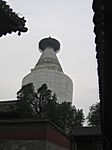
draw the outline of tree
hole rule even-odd
[[[56,102],[57,98],[56,100],[56,96],[55,93],[52,97],[52,91],[48,89],[47,85],[45,84],[42,85],[35,93],[34,88],[33,83],[29,83],[29,84],[22,86],[22,87],[17,93],[17,98],[19,102],[20,103],[16,103],[18,104],[18,109],[19,107],[18,111],[23,115],[21,116],[28,117],[41,117],[41,118],[43,117],[50,118],[51,114],[53,114],[55,113],[51,113],[50,109],[51,110],[53,111],[55,110]],[[53,119],[53,116],[52,117]]]
[[[54,122],[55,124],[58,119],[58,107],[59,103],[58,103],[56,94],[55,93],[50,97],[52,98],[47,99],[46,111],[46,115],[45,116],[53,122]]]
[[[83,111],[78,109],[78,110],[74,107],[76,106],[72,106],[70,102],[67,102],[65,101],[63,102],[58,105],[58,109],[57,114],[58,112],[58,118],[56,122],[60,127],[66,131],[66,133],[70,133],[74,127],[75,125],[82,126],[84,121],[84,118]]]
[[[83,124],[85,120],[84,114],[83,113],[83,109],[76,109],[75,118],[75,122],[74,120],[75,125],[79,126],[83,126]]]
[[[94,103],[91,107],[90,105],[90,110],[88,116],[87,117],[88,121],[88,125],[96,126],[101,125],[100,112],[100,102],[99,102],[95,104]]]
[[[37,91],[38,103],[39,105],[38,106],[41,118],[42,117],[47,118],[51,120],[52,121],[56,118],[56,114],[57,104],[58,106],[57,98],[55,92],[53,95],[52,92],[50,89],[49,90],[46,84],[43,84]]]
[[[17,96],[18,102],[17,101],[18,114],[19,112],[22,116],[23,117],[31,117],[33,115],[34,111],[34,101],[35,103],[37,99],[37,95],[34,91],[33,83],[29,83],[29,84],[22,86],[22,88],[17,92]]]
[[[73,129],[74,125],[78,125],[82,126],[84,121],[84,118],[83,111],[75,108],[75,106],[72,106],[70,102],[64,102],[60,103],[57,101],[57,97],[55,93],[51,93],[53,92],[49,89],[48,88],[46,84],[43,84],[35,93],[34,88],[32,83],[29,83],[21,88],[17,93],[17,98],[19,102],[18,105],[19,110],[23,117],[31,117],[42,118],[46,118],[50,120],[56,124],[64,130],[65,130],[66,133],[71,133],[69,132]]]

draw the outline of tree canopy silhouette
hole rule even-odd
[[[90,110],[88,116],[87,117],[88,121],[88,125],[96,126],[101,125],[100,111],[100,102],[99,102],[95,104],[94,103],[91,107],[90,105]]]
[[[74,105],[73,107],[70,102],[67,102],[65,101],[61,103],[57,100],[57,97],[55,93],[51,93],[53,92],[49,89],[48,88],[46,84],[43,84],[35,93],[34,87],[32,83],[30,83],[28,84],[23,86],[17,93],[17,98],[19,102],[18,105],[18,110],[24,118],[46,118],[50,120],[56,124],[68,133],[71,131],[75,124],[76,125],[82,126],[84,121],[84,119],[83,110],[76,109]]]

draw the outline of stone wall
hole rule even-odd
[[[4,140],[2,141],[1,139],[0,144],[0,150],[46,150],[46,142],[45,141],[33,140]]]
[[[36,140],[1,140],[0,143],[0,150],[70,150],[68,149],[63,147],[56,144],[50,142],[44,141],[40,140],[42,141]]]

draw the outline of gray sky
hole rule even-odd
[[[92,0],[32,0],[8,0],[8,4],[12,7],[15,12],[22,16],[23,15],[27,21],[26,25],[29,29],[27,33],[23,33],[20,37],[15,33],[10,35],[5,36],[0,39],[0,67],[1,71],[0,78],[0,100],[6,99],[10,100],[12,99],[16,99],[16,95],[17,91],[21,88],[21,83],[24,76],[27,75],[37,62],[41,54],[38,49],[38,42],[43,38],[50,36],[59,40],[61,44],[61,48],[59,53],[57,54],[61,65],[62,65],[65,74],[72,78],[74,87],[73,94],[74,92],[73,100],[73,104],[78,108],[84,109],[85,116],[87,113],[90,105],[96,103],[99,99],[98,93],[97,68],[95,47],[94,40],[95,36],[93,32],[93,28],[94,26],[92,20],[93,16],[92,5]]]

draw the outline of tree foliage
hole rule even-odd
[[[17,102],[18,107],[17,105],[18,111],[21,115],[22,113],[22,117],[31,117],[33,114],[33,104],[37,96],[35,92],[34,93],[34,88],[32,83],[30,83],[26,85],[21,88],[17,93],[17,98],[19,102],[18,104]]]
[[[72,106],[70,102],[67,102],[65,101],[61,103],[58,105],[58,117],[57,124],[68,133],[70,133],[75,125],[82,126],[84,121],[84,118],[83,111],[78,109],[78,110],[74,107],[76,106]]]
[[[17,98],[19,102],[18,105],[18,107],[23,116],[28,117],[30,116],[35,117],[35,116],[38,117],[46,117],[48,116],[48,112],[49,112],[48,108],[52,105],[52,108],[56,100],[55,95],[55,93],[52,97],[51,90],[49,90],[46,84],[43,84],[37,91],[37,92],[34,91],[34,87],[32,83],[30,83],[28,84],[23,86],[17,93]]]
[[[17,93],[17,98],[19,102],[18,105],[19,111],[22,115],[22,116],[26,118],[32,117],[41,118],[46,118],[50,120],[59,126],[63,129],[68,133],[71,131],[75,124],[76,125],[82,126],[84,121],[84,117],[82,109],[80,110],[75,108],[75,106],[72,106],[70,102],[65,102],[67,101],[60,103],[58,102],[56,94],[54,93],[49,89],[48,88],[46,84],[43,84],[35,93],[34,88],[32,83],[30,83],[28,84],[23,86]]]
[[[88,121],[88,125],[97,126],[101,124],[100,113],[100,102],[99,102],[95,104],[94,103],[91,107],[90,105],[90,110],[88,116],[87,117]]]

